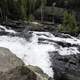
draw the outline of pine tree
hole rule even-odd
[[[0,13],[3,19],[5,19],[8,15],[8,18],[12,19],[16,19],[29,20],[35,11],[35,10],[39,8],[41,4],[41,0],[0,0]],[[4,7],[4,5],[5,5],[5,6]]]
[[[75,16],[70,13],[66,11],[64,13],[63,23],[62,26],[64,31],[74,33],[72,32],[77,32],[77,25]]]

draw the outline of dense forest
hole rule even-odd
[[[65,8],[69,9],[80,10],[80,0],[47,0],[48,4],[48,5],[52,5],[53,2],[56,2],[56,6]]]
[[[0,9],[1,17],[5,18],[6,17],[13,19],[25,19],[34,12],[35,9],[39,7],[40,3],[40,1],[38,0],[1,0],[0,3]],[[35,7],[35,5],[36,5],[36,6]]]
[[[49,7],[49,10],[46,10],[45,15],[44,13],[46,6],[51,7],[53,8],[56,7],[55,10],[51,9],[53,10],[53,13],[51,11],[50,13],[51,15],[49,15],[52,19],[54,16],[54,21],[55,21],[60,24],[62,25],[60,26],[59,27],[59,31],[64,32],[66,31],[66,28],[68,32],[79,32],[79,28],[80,22],[79,17],[80,19],[80,14],[79,9],[80,11],[80,4],[79,6],[80,0],[0,0],[0,19],[1,21],[5,21],[9,19],[14,20],[27,20],[25,21],[35,20],[35,19],[37,20],[38,18],[35,18],[35,15],[42,18],[40,19],[39,17],[40,20],[44,21],[43,18],[44,15],[46,17],[47,12],[48,14],[50,9]],[[63,10],[64,12],[61,13],[57,12],[56,13],[57,8],[59,8]],[[35,12],[39,9],[40,9],[40,16],[38,16],[39,15]],[[55,14],[59,13],[57,14],[59,15],[53,15],[54,13],[55,11]],[[46,20],[49,20],[49,16],[48,19]]]
[[[27,17],[32,14],[33,14],[34,11],[41,6],[48,5],[48,6],[52,6],[54,2],[55,4],[56,2],[56,6],[59,7],[72,10],[80,10],[80,4],[79,6],[80,0],[0,0],[0,12],[1,16],[5,17],[6,16],[9,18],[15,19],[18,18],[19,20],[19,18],[23,19],[27,19],[25,18]]]

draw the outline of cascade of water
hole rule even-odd
[[[43,44],[40,45],[36,42],[39,42],[36,40],[38,40],[36,35],[33,35],[32,39],[31,37],[31,42],[27,42],[25,39],[17,37],[2,36],[0,36],[0,47],[5,47],[9,49],[16,55],[23,60],[26,65],[32,65],[40,67],[43,71],[51,77],[53,76],[53,72],[51,66],[50,68],[51,64],[51,61],[50,63],[48,51],[49,50],[53,49],[52,48],[52,46],[48,45],[41,45]]]
[[[4,27],[6,26],[1,26],[0,24],[0,31],[4,30],[5,32],[16,33],[14,30],[8,29]]]
[[[31,65],[38,66],[47,74],[51,77],[53,77],[53,70],[52,72],[50,57],[48,52],[52,52],[56,51],[61,55],[67,55],[80,53],[78,49],[78,47],[80,44],[80,40],[71,36],[69,37],[71,38],[65,38],[57,37],[54,35],[48,32],[37,32],[33,31],[32,34],[32,38],[31,36],[30,41],[28,41],[24,38],[13,36],[15,37],[10,36],[6,35],[8,36],[0,36],[0,47],[5,47],[9,49],[17,56],[23,60],[26,65]],[[69,47],[65,45],[69,44],[70,45]],[[2,29],[3,27],[6,31],[6,27],[5,29],[2,25]],[[7,31],[11,32],[10,30]],[[63,44],[64,46],[64,47],[62,46]]]

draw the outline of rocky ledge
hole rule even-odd
[[[60,55],[57,51],[55,52],[50,53],[52,64],[52,65],[54,72],[54,79],[57,80],[80,80],[80,54],[64,55],[65,56]]]
[[[26,66],[25,66],[22,60],[21,60],[9,50],[5,48],[0,47],[0,80],[54,80],[52,79],[47,75],[44,73],[43,72],[41,69],[36,66],[30,66],[32,65]]]
[[[8,20],[5,22],[6,21],[0,22],[0,24],[5,26],[9,29],[10,28],[15,30],[16,31],[21,32],[26,28],[27,31],[47,31],[52,32],[53,31],[57,31],[57,26],[48,22],[40,23],[42,22],[31,22],[19,20],[17,21],[12,20]]]

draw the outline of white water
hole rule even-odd
[[[5,47],[9,49],[20,58],[24,61],[26,65],[32,65],[40,67],[43,71],[51,77],[53,77],[53,72],[51,66],[50,58],[48,52],[57,51],[60,53],[58,54],[64,55],[68,55],[73,54],[80,53],[77,48],[78,47],[63,47],[54,42],[49,41],[45,40],[47,41],[43,41],[44,43],[38,43],[39,39],[38,41],[39,38],[46,39],[54,41],[59,41],[67,43],[66,42],[73,44],[77,44],[80,45],[80,40],[75,38],[71,36],[71,38],[66,38],[68,39],[64,38],[56,37],[50,33],[48,32],[33,32],[32,37],[29,42],[28,40],[27,42],[24,38],[16,37],[4,36],[0,36],[0,47]],[[14,32],[13,29],[12,31],[8,31],[10,32]],[[45,42],[48,44],[44,44]]]
[[[4,27],[6,26],[1,26],[0,24],[0,31],[2,31],[2,28],[5,32],[16,33],[14,30],[8,29]]]
[[[53,72],[51,66],[50,68],[51,65],[51,61],[50,63],[48,51],[49,49],[51,51],[52,50],[52,46],[50,45],[38,45],[37,41],[37,37],[35,35],[31,40],[31,42],[28,42],[24,39],[17,37],[2,36],[0,36],[0,47],[5,47],[9,49],[20,58],[24,61],[26,65],[32,65],[40,67],[43,71],[51,77],[53,77]]]

